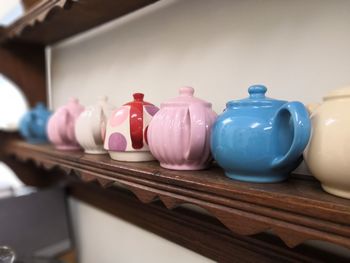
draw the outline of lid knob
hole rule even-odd
[[[143,101],[144,95],[143,93],[134,93],[133,95],[134,101]]]
[[[107,102],[108,101],[108,97],[106,96],[99,96],[98,99],[99,102]]]
[[[36,109],[41,110],[45,109],[45,107],[44,103],[40,102],[39,101],[36,105]]]
[[[250,86],[248,89],[249,95],[250,93],[250,98],[264,98],[265,96],[265,92],[266,94],[267,88],[263,85],[252,85],[254,86]]]
[[[79,100],[77,98],[73,97],[72,96],[69,100],[69,104],[70,103],[78,104],[79,102]]]
[[[180,87],[179,94],[182,96],[193,96],[194,93],[194,89],[191,87],[182,87],[181,89]]]

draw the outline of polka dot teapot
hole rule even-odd
[[[136,162],[145,161],[150,161],[154,159],[149,150],[147,138],[147,134],[148,126],[153,116],[159,109],[154,105],[143,100],[145,94],[139,93],[133,93],[134,101],[127,103],[113,111],[107,123],[104,147],[109,153],[111,158],[115,160],[122,161]]]

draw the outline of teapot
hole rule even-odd
[[[312,174],[320,181],[323,189],[327,192],[334,195],[350,199],[350,163],[349,159],[350,151],[350,85],[333,91],[323,98],[323,103],[318,105],[314,104],[308,109],[311,111],[311,120],[313,129],[310,141],[304,152],[304,158],[307,165]]]
[[[106,130],[106,134],[104,144],[104,149],[108,150],[109,154],[112,159],[120,161],[137,162],[155,160],[149,150],[147,136],[148,126],[153,116],[159,109],[154,105],[143,100],[145,94],[139,93],[133,94],[134,101],[127,103],[113,111],[107,123]]]
[[[80,115],[77,120],[75,124],[75,132],[76,138],[82,148],[84,148],[85,152],[91,154],[103,154],[108,153],[103,147],[105,132],[107,121],[113,111],[114,107],[107,102],[108,101],[107,97],[100,97],[96,105],[90,106],[85,109]]]
[[[156,113],[149,126],[148,133],[148,139],[151,152],[164,168],[176,170],[199,170],[207,168],[212,160],[210,153],[210,147],[209,143],[212,124],[214,123],[217,115],[211,108],[211,103],[204,101],[193,96],[195,90],[191,87],[184,87],[179,90],[180,96],[165,102],[161,104],[160,110]]]
[[[23,137],[30,143],[36,144],[37,143],[44,143],[48,142],[47,134],[46,132],[48,120],[52,113],[45,107],[43,103],[38,103],[33,109],[29,111],[21,118],[19,127],[19,131],[22,137]]]
[[[69,102],[65,105],[58,108],[49,120],[47,130],[48,136],[50,141],[54,144],[57,149],[62,150],[75,150],[80,149],[78,142],[75,135],[75,123],[80,114],[84,111],[84,106],[80,105],[78,99],[72,97]]]
[[[311,126],[307,110],[301,102],[288,102],[281,100],[277,100],[265,97],[267,89],[264,85],[255,85],[248,88],[250,96],[246,99],[229,101],[226,105],[226,109],[217,119],[213,127],[211,139],[211,150],[214,158],[217,162],[225,171],[227,177],[245,182],[268,183],[279,182],[285,180],[288,176],[300,163],[302,159],[302,153],[307,144],[309,139]]]

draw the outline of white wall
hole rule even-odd
[[[73,199],[69,201],[71,210],[74,215],[73,220],[73,227],[75,231],[78,242],[77,241],[80,262],[85,263],[140,263],[157,262],[172,263],[185,262],[198,263],[213,262],[213,261],[169,241],[118,218]]]
[[[107,94],[115,105],[119,105],[131,99],[131,94],[136,91],[144,92],[147,100],[156,104],[177,94],[177,89],[184,85],[191,85],[196,88],[196,95],[212,102],[215,110],[220,112],[228,100],[247,96],[246,90],[249,85],[257,83],[265,83],[269,89],[268,96],[290,100],[298,100],[307,103],[320,100],[323,95],[333,88],[350,83],[350,35],[349,31],[350,19],[350,0],[299,0],[291,1],[269,0],[164,0],[154,5],[76,37],[54,45],[48,53],[51,57],[51,80],[52,103],[54,108],[66,102],[69,96],[78,96],[84,104],[93,103],[100,94]],[[101,243],[95,241],[93,251],[86,240],[94,240],[98,228],[106,221],[108,216],[92,209],[73,209],[74,217],[79,217],[82,223],[91,222],[78,236],[83,252],[83,258],[90,258],[91,262],[99,262],[97,252],[103,249]],[[108,222],[117,234],[125,228],[117,220],[109,218]],[[111,244],[120,242],[120,236],[112,235],[107,238]],[[141,239],[136,245],[146,245]],[[117,255],[111,251],[110,259]],[[165,262],[160,259],[155,262]]]
[[[79,96],[83,103],[93,103],[99,94],[108,94],[115,105],[119,105],[130,99],[132,91],[144,91],[148,100],[157,104],[164,100],[177,94],[177,89],[183,85],[191,85],[195,87],[199,96],[212,102],[216,111],[221,111],[228,100],[246,96],[246,90],[249,85],[255,83],[265,83],[269,88],[269,96],[291,100],[300,100],[307,103],[318,100],[329,90],[339,86],[350,83],[350,36],[349,32],[350,16],[350,1],[304,0],[291,1],[269,0],[183,0],[175,1],[165,0],[153,6],[97,29],[54,46],[52,50],[52,88],[55,108],[66,101],[69,96]]]

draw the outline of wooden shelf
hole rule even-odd
[[[17,42],[22,42],[45,45],[51,44],[58,41],[82,32],[121,16],[125,15],[159,0],[122,0],[118,1],[112,0],[81,0],[77,1],[69,0],[43,0],[25,13],[25,14],[12,24],[5,28],[0,28],[0,42],[5,42],[9,40],[13,40]]]
[[[229,229],[236,234],[243,235],[252,235],[270,230],[282,239],[289,247],[293,247],[307,240],[321,240],[326,241],[350,248],[350,200],[335,197],[324,192],[317,181],[310,177],[293,175],[287,182],[276,184],[255,184],[238,182],[226,178],[220,168],[216,167],[203,171],[172,171],[161,168],[157,162],[137,163],[129,163],[113,161],[106,155],[87,155],[80,151],[72,152],[64,152],[55,150],[51,145],[31,145],[19,140],[7,140],[2,149],[8,155],[16,156],[20,161],[33,160],[37,165],[49,169],[57,166],[68,173],[75,172],[84,182],[97,181],[104,187],[110,187],[115,184],[122,185],[130,190],[144,203],[150,203],[156,200],[161,200],[169,210],[181,204],[189,203],[203,208],[220,221]]]

